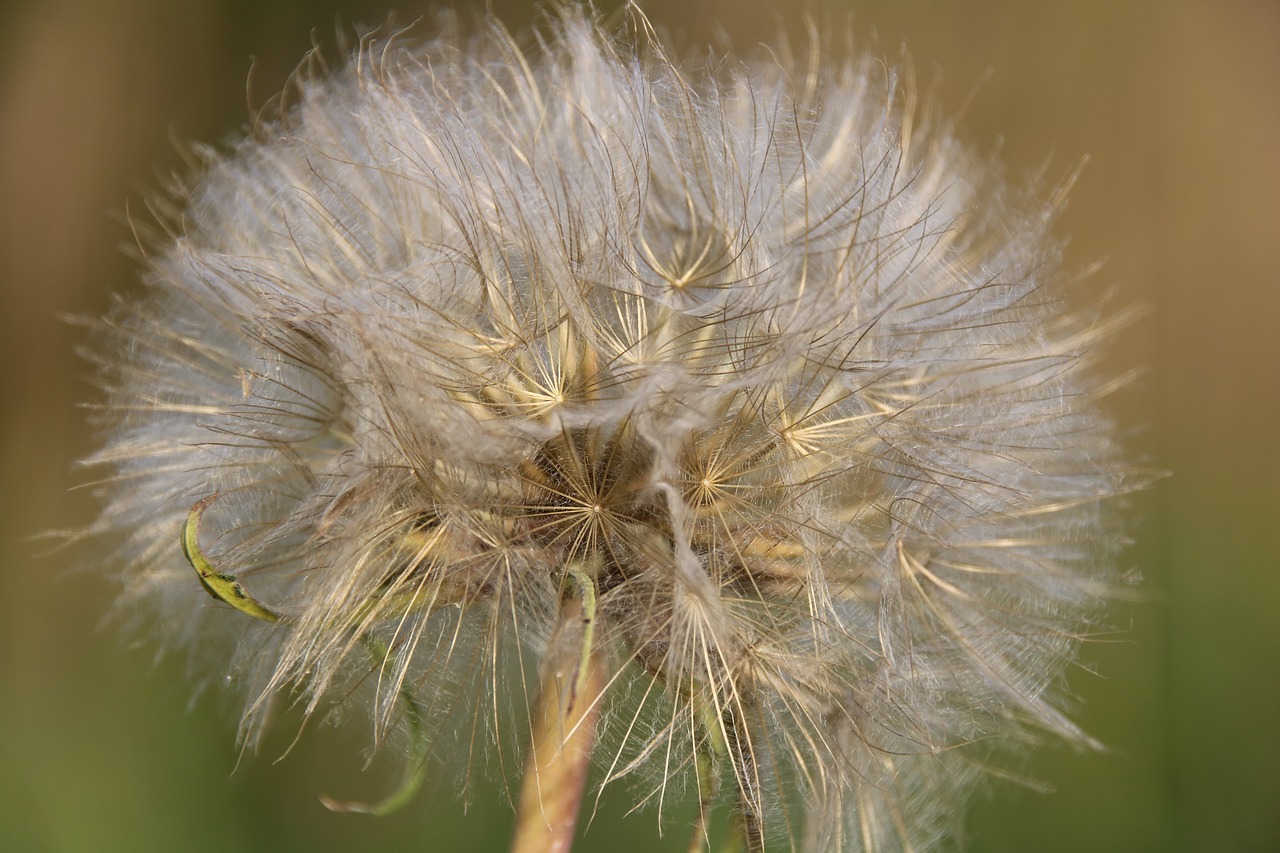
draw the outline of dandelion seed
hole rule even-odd
[[[636,12],[632,36],[612,35],[569,8],[525,51],[495,23],[467,42],[452,29],[425,44],[391,34],[368,36],[348,66],[328,76],[302,75],[289,107],[226,154],[205,152],[206,170],[183,195],[172,235],[147,263],[147,296],[114,312],[103,351],[103,511],[91,532],[117,544],[125,613],[149,613],[164,641],[201,659],[202,672],[234,673],[248,695],[242,730],[251,742],[267,725],[276,699],[301,702],[309,714],[366,703],[376,744],[405,729],[412,742],[408,796],[429,760],[526,774],[520,821],[569,838],[590,760],[605,785],[628,781],[639,805],[698,797],[697,843],[712,807],[725,803],[750,850],[777,838],[814,851],[927,849],[953,834],[962,798],[997,751],[1044,734],[1086,741],[1062,710],[1061,673],[1098,614],[1117,540],[1102,503],[1125,485],[1087,363],[1100,328],[1065,308],[1052,206],[1012,189],[932,118],[909,115],[895,75],[872,61],[795,59],[783,48],[757,59],[678,69]]]

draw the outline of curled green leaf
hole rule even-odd
[[[372,803],[341,801],[322,795],[320,799],[323,805],[331,811],[343,813],[360,813],[381,816],[394,812],[411,801],[425,778],[429,745],[423,710],[410,690],[401,686],[399,697],[404,706],[411,743],[404,776],[399,786],[382,800]],[[385,669],[391,661],[391,653],[383,642],[367,635],[361,639],[379,669]]]

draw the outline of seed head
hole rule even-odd
[[[1045,732],[1083,739],[1061,710],[1060,675],[1095,616],[1117,539],[1101,504],[1122,486],[1112,440],[1085,365],[1098,329],[1061,303],[1060,245],[1049,234],[1055,207],[1013,189],[934,120],[908,111],[895,73],[874,62],[789,55],[677,67],[635,14],[636,34],[614,36],[569,8],[526,50],[495,23],[469,42],[450,29],[431,42],[373,36],[334,74],[301,74],[294,100],[226,154],[208,152],[165,242],[147,261],[147,294],[112,314],[104,354],[103,511],[92,530],[118,543],[126,613],[147,612],[165,640],[244,683],[246,736],[259,734],[280,696],[316,711],[367,703],[378,740],[401,728],[432,758],[487,756],[505,767],[530,730],[529,708],[565,602],[591,617],[584,643],[606,666],[597,761],[604,784],[629,776],[640,800],[664,801],[680,789],[730,800],[754,832],[816,850],[928,849],[952,833],[957,804],[995,750]]]

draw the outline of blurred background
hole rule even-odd
[[[1146,579],[1136,600],[1116,605],[1116,635],[1088,646],[1072,681],[1084,727],[1111,748],[1107,753],[1042,750],[1027,771],[1055,790],[1047,794],[1001,783],[979,799],[969,817],[966,849],[977,851],[1280,851],[1280,419],[1280,149],[1280,5],[1273,0],[832,0],[807,4],[833,25],[850,15],[859,43],[894,58],[905,43],[920,81],[978,150],[1000,154],[1015,182],[1041,170],[1055,183],[1089,158],[1059,224],[1074,268],[1104,262],[1079,299],[1115,290],[1121,302],[1150,308],[1109,353],[1111,371],[1146,370],[1113,404],[1136,461],[1171,473],[1128,510],[1135,544],[1125,561]],[[256,755],[238,755],[230,706],[212,695],[193,701],[178,660],[155,661],[150,647],[129,648],[102,619],[115,592],[110,567],[95,573],[92,553],[54,553],[34,533],[86,524],[95,509],[71,463],[93,448],[79,403],[98,398],[74,349],[86,338],[65,316],[97,317],[115,295],[136,291],[136,267],[119,249],[132,239],[124,219],[181,161],[173,140],[227,141],[282,84],[313,39],[332,48],[338,28],[419,17],[425,4],[331,0],[12,0],[0,3],[0,658],[0,849],[8,851],[293,851],[504,849],[512,815],[495,797],[477,797],[466,816],[451,790],[429,789],[405,812],[383,819],[327,813],[315,796],[376,797],[388,785],[388,766],[362,772],[363,728],[310,727],[292,749],[289,728]],[[773,41],[780,25],[798,31],[803,9],[759,0],[649,0],[651,20],[699,45],[722,28],[738,46]],[[683,830],[659,840],[652,812],[627,817],[620,802],[604,801],[582,850],[680,850]],[[533,19],[530,4],[494,0],[495,11],[516,30]]]

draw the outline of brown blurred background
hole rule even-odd
[[[1114,641],[1090,645],[1072,681],[1086,728],[1112,748],[1106,755],[1048,749],[1027,770],[1057,790],[1049,795],[1000,784],[972,810],[967,848],[976,851],[1275,851],[1280,845],[1280,336],[1280,5],[1272,0],[834,0],[809,5],[835,23],[851,12],[859,39],[894,57],[905,42],[921,82],[952,116],[965,107],[961,133],[982,151],[999,151],[1015,181],[1043,166],[1058,180],[1089,156],[1060,225],[1073,267],[1106,261],[1081,299],[1115,288],[1122,304],[1145,303],[1151,310],[1112,350],[1112,370],[1147,369],[1114,403],[1137,461],[1174,474],[1135,502],[1130,525],[1137,543],[1126,558],[1146,578],[1141,600],[1116,606]],[[465,818],[451,791],[429,790],[405,813],[383,819],[328,814],[314,795],[376,796],[388,781],[379,768],[360,774],[363,730],[309,729],[285,761],[287,734],[256,755],[238,757],[231,714],[215,696],[192,701],[178,661],[154,662],[151,648],[128,648],[101,621],[114,592],[109,572],[71,572],[73,561],[92,566],[92,553],[53,554],[33,534],[87,523],[94,507],[70,464],[93,447],[77,403],[97,398],[73,349],[85,338],[63,315],[98,316],[114,295],[135,290],[136,267],[119,250],[132,239],[122,216],[181,163],[172,140],[226,140],[247,120],[246,77],[256,105],[278,90],[313,38],[332,47],[336,27],[381,22],[395,5],[403,22],[422,14],[422,4],[328,0],[13,0],[0,4],[0,341],[0,567],[0,849],[11,851],[283,851],[504,849],[511,810],[482,796]],[[736,45],[774,40],[780,18],[796,27],[801,10],[759,0],[653,0],[645,5],[654,23],[705,43],[719,20]],[[583,849],[650,850],[659,846],[652,812],[626,818],[621,803],[606,801]],[[493,3],[514,29],[531,20],[529,3]],[[685,833],[673,832],[663,844],[677,850]]]

